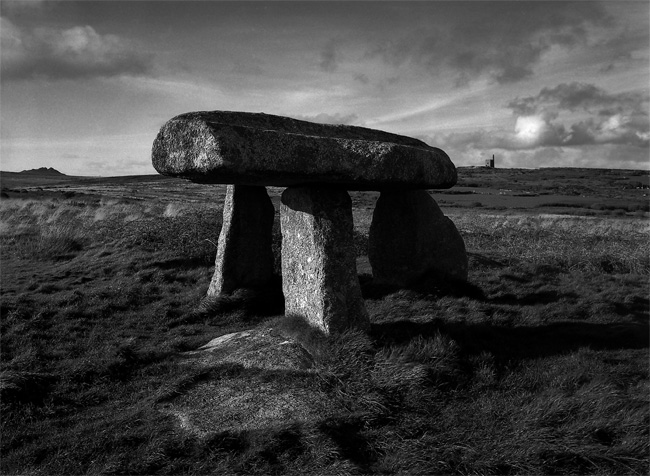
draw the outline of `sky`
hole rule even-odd
[[[9,172],[49,166],[69,175],[108,176],[156,173],[151,164],[151,146],[160,127],[173,116],[190,111],[211,110],[262,112],[318,122],[357,125],[415,137],[444,150],[457,166],[481,165],[494,154],[497,167],[584,167],[650,170],[649,142],[650,34],[650,3],[646,1],[412,1],[282,1],[278,2],[1,0],[0,5],[0,169]]]

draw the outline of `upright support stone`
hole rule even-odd
[[[362,297],[356,269],[351,202],[350,196],[345,190],[309,187],[289,187],[282,193],[281,218],[282,242],[282,275],[286,314],[301,315],[313,325],[328,333],[354,327],[365,329],[369,326],[368,314]]]
[[[425,274],[432,273],[441,279],[450,278],[460,280],[467,280],[468,272],[468,260],[463,239],[451,220],[444,215],[433,198],[424,189],[414,191],[382,192],[375,207],[369,233],[369,259],[372,269],[374,281],[380,283],[403,287],[411,285]]]
[[[262,286],[269,282],[273,275],[272,230],[274,215],[274,208],[264,186],[228,185],[223,212],[223,222],[218,244],[214,274],[207,295],[212,296],[230,293],[238,288],[253,288]]]

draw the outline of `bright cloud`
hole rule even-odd
[[[541,136],[547,124],[541,117],[535,116],[522,116],[517,118],[515,126],[515,135],[521,140],[526,143],[536,143]]]

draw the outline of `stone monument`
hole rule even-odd
[[[272,278],[271,231],[274,211],[264,186],[287,187],[281,197],[282,277],[286,313],[299,315],[328,334],[348,327],[367,328],[369,323],[357,276],[353,240],[352,208],[348,190],[377,190],[381,192],[373,218],[370,234],[370,263],[378,281],[406,287],[424,273],[433,272],[456,279],[467,279],[467,258],[462,238],[451,221],[444,216],[426,189],[452,187],[457,179],[455,166],[443,151],[412,138],[355,126],[317,124],[274,115],[238,112],[214,111],[186,113],[173,118],[163,125],[153,144],[152,163],[159,173],[208,184],[228,184],[214,273],[208,292],[209,296],[229,293],[238,288],[262,286]]]

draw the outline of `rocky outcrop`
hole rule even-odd
[[[379,283],[402,287],[411,285],[425,275],[433,274],[441,279],[467,280],[468,270],[468,260],[463,239],[452,221],[444,215],[435,201],[425,190],[400,192],[382,192],[375,207],[369,233],[369,257],[374,280]]]
[[[343,330],[348,327],[367,328],[370,324],[362,296],[356,270],[356,256],[353,241],[353,228],[351,200],[346,191],[321,188],[303,187],[299,188],[288,188],[282,195],[281,217],[282,237],[282,272],[286,314],[302,316],[315,327],[322,329],[326,333]]]
[[[157,410],[176,419],[181,430],[198,437],[204,437],[218,432],[268,429],[285,425],[319,421],[340,410],[333,399],[313,385],[315,371],[313,358],[301,345],[274,329],[264,327],[225,335],[212,340],[197,350],[180,354],[178,364],[186,366],[188,375],[205,375],[204,379],[198,377],[193,385],[167,388],[159,391]],[[281,378],[269,378],[275,374]]]

